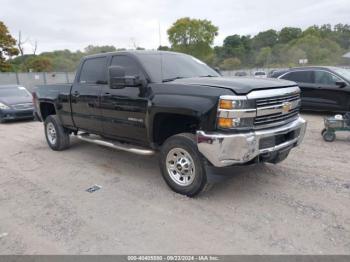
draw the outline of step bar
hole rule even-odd
[[[83,134],[78,134],[76,137],[81,140],[103,146],[109,147],[115,149],[124,151],[140,155],[150,156],[155,154],[155,150],[147,149],[140,147],[128,144],[121,143],[116,141],[108,140],[104,139],[99,136],[93,135],[91,135],[87,133],[81,133]]]

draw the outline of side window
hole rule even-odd
[[[106,66],[107,58],[105,57],[97,57],[99,58],[94,58],[88,59],[83,63],[79,81],[81,83],[87,83],[94,84],[103,83],[107,81],[106,72],[107,74],[107,64]]]
[[[296,71],[288,73],[282,77],[281,78],[286,80],[290,80],[295,82],[304,83],[313,83],[313,72],[311,71]]]
[[[338,77],[328,72],[324,71],[315,71],[315,82],[318,84],[331,85],[335,85],[337,81],[342,81]]]
[[[126,76],[135,76],[137,75],[141,77],[143,76],[143,74],[139,66],[135,60],[127,56],[121,55],[117,56],[114,56],[112,59],[111,65],[114,66],[120,66],[124,68],[125,70]]]

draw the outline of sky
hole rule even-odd
[[[80,50],[89,45],[113,45],[118,48],[126,48],[131,49],[138,46],[148,49],[156,49],[160,44],[169,45],[166,31],[178,18],[185,17],[211,20],[213,24],[219,27],[219,34],[215,40],[214,45],[221,45],[225,37],[233,34],[248,35],[254,35],[261,31],[271,29],[279,30],[286,26],[294,26],[304,28],[315,24],[319,25],[329,23],[333,25],[339,23],[350,23],[350,0],[272,0],[268,1],[256,0],[171,0],[62,0],[58,1],[46,0],[0,0],[0,18],[8,27],[12,35],[16,38],[21,30],[24,40],[28,40],[25,49],[25,53],[31,53],[35,40],[38,44],[38,53],[46,51],[68,49],[72,51]]]

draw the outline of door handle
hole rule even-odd
[[[105,92],[104,95],[105,96],[109,97],[113,95],[112,94],[108,92]]]
[[[77,91],[76,90],[73,94],[74,97],[79,97],[80,95],[81,94]]]

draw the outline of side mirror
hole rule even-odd
[[[112,66],[108,68],[109,80],[109,82],[110,88],[114,89],[118,89],[126,87],[125,86],[125,69],[119,66]]]
[[[342,81],[338,81],[334,84],[336,84],[336,86],[340,87],[338,88],[343,88],[347,85],[346,82]]]
[[[109,78],[109,84],[111,89],[121,89],[127,86],[135,87],[141,85],[141,82],[139,76],[126,76],[125,74],[125,70],[123,67],[117,66],[111,66],[108,68]]]

